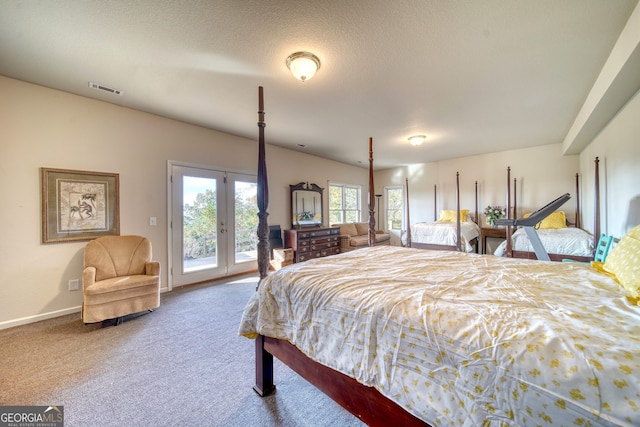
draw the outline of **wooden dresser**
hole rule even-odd
[[[340,227],[331,227],[329,228],[309,228],[284,230],[284,244],[285,248],[291,248],[294,252],[294,262],[300,262],[315,258],[323,257],[340,253]]]

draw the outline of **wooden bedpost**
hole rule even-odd
[[[460,200],[459,177],[459,172],[456,172],[456,220],[457,218],[456,225],[456,251],[462,251],[461,236],[461,229],[460,206]]]
[[[269,263],[270,258],[268,236],[269,232],[267,219],[268,215],[267,209],[268,205],[268,181],[267,176],[264,131],[265,124],[264,119],[263,88],[259,86],[258,96],[259,98],[258,124],[259,130],[258,153],[257,194],[258,213],[259,221],[257,230],[258,240],[257,250],[258,264],[260,279],[258,283],[258,288],[264,278],[268,275]],[[273,382],[273,356],[264,349],[264,336],[260,335],[255,339],[255,365],[256,383],[253,388],[255,392],[261,396],[266,396],[272,394],[275,390],[275,386]]]
[[[511,208],[511,204],[510,181],[511,181],[510,174],[510,166],[508,166],[507,171],[507,187],[506,192],[507,206],[506,210],[507,218],[512,219],[515,215],[515,211],[512,217]],[[511,226],[506,226],[506,251],[508,258],[513,256],[512,250],[511,231]]]
[[[594,163],[595,161],[594,190],[595,194],[594,207],[594,248],[597,248],[598,241],[601,233],[600,228],[600,205],[599,172],[599,157],[596,157]]]
[[[437,213],[437,186],[438,185],[434,184],[434,217],[433,222],[437,221],[438,218]]]
[[[510,166],[508,166],[507,169],[507,178],[506,199],[507,207],[506,211],[507,219],[512,219],[513,217],[511,211],[511,197],[510,180],[511,182],[510,173]]]
[[[576,195],[575,216],[575,227],[577,228],[581,228],[580,207],[580,202],[579,181],[579,173],[576,173],[575,178]]]
[[[474,221],[479,227],[479,215],[478,208],[479,210],[478,191],[478,182],[476,179],[475,184],[475,210]],[[480,242],[478,238],[476,238],[475,251],[478,255],[480,252]]]
[[[478,182],[476,179],[475,184],[475,216],[474,214],[476,224],[479,224],[479,215],[478,208],[479,210],[478,199]]]
[[[514,177],[513,182],[514,182],[513,187],[513,219],[517,219],[517,178]]]
[[[406,225],[407,229],[406,234],[407,232],[406,245],[407,247],[411,247],[411,226],[410,219],[409,198],[409,189],[408,178],[405,178],[406,194]]]
[[[374,187],[373,166],[373,157],[372,136],[369,139],[369,207],[369,218],[368,222],[369,226],[368,235],[368,242],[369,246],[374,246],[376,233],[375,228],[375,191]]]
[[[258,123],[259,131],[259,137],[257,185],[257,198],[259,223],[257,228],[258,242],[257,252],[260,280],[259,284],[268,274],[270,257],[268,237],[269,233],[268,224],[268,214],[267,210],[269,197],[264,134],[265,123],[264,122],[264,112],[263,87],[259,85],[259,109],[258,113],[259,119]]]

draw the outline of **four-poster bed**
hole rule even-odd
[[[575,178],[576,195],[575,214],[575,221],[572,223],[565,218],[564,213],[560,211],[556,212],[542,223],[537,231],[542,243],[549,255],[550,261],[561,261],[565,259],[587,262],[593,259],[594,253],[600,233],[599,194],[599,160],[596,156],[595,163],[594,210],[594,235],[580,228],[581,222],[579,173]],[[512,233],[508,230],[506,234],[508,238],[499,245],[494,254],[498,256],[507,256],[519,258],[537,259],[530,242],[523,229],[519,228]],[[507,212],[511,215],[513,211],[513,217],[509,216],[510,219],[516,217],[517,207],[516,179],[514,177],[513,192],[513,205],[511,201],[510,175],[511,169],[507,168]]]
[[[436,250],[451,250],[478,253],[479,249],[478,239],[480,235],[480,228],[478,224],[478,183],[475,181],[475,211],[472,216],[467,210],[460,210],[460,194],[459,173],[457,171],[455,185],[456,210],[446,210],[442,211],[439,218],[437,212],[437,188],[434,184],[434,222],[419,222],[414,224],[410,223],[409,192],[408,178],[406,182],[407,205],[407,215],[406,219],[407,231],[404,243],[407,247]]]
[[[291,265],[269,275],[261,267],[259,287],[245,308],[238,333],[256,340],[256,392],[263,397],[275,391],[272,358],[276,357],[369,425],[497,426],[508,425],[630,425],[640,404],[640,343],[636,337],[640,328],[640,313],[630,305],[613,277],[600,273],[581,263],[539,263],[532,260],[504,258],[449,251],[434,251],[388,246],[371,247]],[[373,149],[369,139],[370,195],[373,195]],[[264,164],[264,139],[260,137],[259,164]],[[260,221],[266,220],[266,197],[260,207]],[[369,212],[372,219],[374,203],[371,199]],[[375,231],[371,220],[371,245]]]

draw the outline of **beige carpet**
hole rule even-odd
[[[188,286],[162,295],[160,307],[152,313],[131,317],[119,326],[84,325],[76,314],[0,331],[0,405],[64,405],[65,426],[360,426],[361,422],[278,361],[274,367],[277,392],[273,396],[261,398],[253,392],[254,376],[254,342],[237,335],[239,320],[246,302],[255,289],[257,278],[253,276],[231,282]]]

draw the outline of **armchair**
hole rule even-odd
[[[152,260],[152,249],[150,241],[145,237],[129,235],[130,236],[104,236],[91,241],[87,245],[84,252],[84,267],[82,278],[84,300],[82,308],[82,319],[85,324],[103,321],[109,319],[117,319],[116,324],[120,323],[123,316],[134,313],[156,309],[160,304],[160,263]]]

